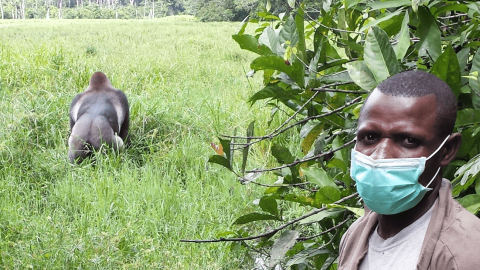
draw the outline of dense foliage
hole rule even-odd
[[[258,55],[251,63],[249,76],[263,76],[264,87],[249,98],[251,103],[262,102],[271,109],[272,119],[284,119],[283,123],[260,135],[264,131],[255,130],[253,121],[246,129],[246,137],[221,135],[217,154],[210,157],[209,161],[223,166],[235,173],[242,184],[257,184],[267,186],[263,196],[257,200],[257,210],[234,220],[234,230],[222,233],[221,238],[213,241],[232,241],[232,248],[240,248],[248,254],[259,253],[266,258],[270,267],[278,265],[293,269],[335,269],[340,239],[350,224],[363,213],[362,204],[357,195],[355,185],[349,174],[349,154],[352,147],[359,111],[368,93],[380,82],[393,75],[406,70],[416,69],[428,71],[442,79],[453,89],[459,105],[455,131],[462,133],[463,142],[454,162],[444,170],[444,177],[451,179],[454,186],[453,194],[461,204],[474,214],[478,214],[480,207],[480,163],[477,157],[480,152],[480,85],[479,81],[480,63],[480,4],[476,1],[439,1],[417,0],[373,1],[358,0],[326,1],[317,6],[317,14],[305,4],[290,0],[291,11],[275,14],[269,4],[258,15],[260,19],[247,21],[233,38],[242,48]],[[249,155],[266,146],[280,165],[247,170]],[[267,171],[272,171],[278,180],[272,185],[265,184],[267,177],[258,178]],[[247,24],[257,25],[253,34],[246,33]],[[235,151],[241,151],[241,157],[232,158]]]

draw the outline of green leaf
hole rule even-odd
[[[299,232],[291,230],[285,230],[275,242],[270,252],[270,258],[269,267],[274,267],[280,262],[284,259],[285,255],[294,245],[296,241],[296,240],[299,236]]]
[[[328,207],[331,208],[339,208],[346,209],[352,212],[358,217],[359,217],[363,216],[365,211],[364,210],[363,208],[358,208],[341,205],[335,204],[329,204]]]
[[[321,132],[322,132],[325,125],[325,124],[321,122],[322,123],[318,123],[311,129],[310,130],[303,140],[301,144],[302,149],[304,154],[308,153],[308,152],[311,148],[311,147]]]
[[[459,64],[457,56],[451,45],[448,45],[445,50],[438,58],[431,70],[431,73],[435,75],[446,82],[450,87],[454,93],[457,98],[460,94],[461,82],[461,73]]]
[[[349,49],[350,49],[356,52],[360,55],[363,55],[364,51],[364,47],[360,44],[352,41],[346,40],[341,39],[340,42],[345,43]],[[348,61],[350,61],[349,59]]]
[[[254,37],[250,35],[233,35],[232,38],[239,44],[241,49],[247,50],[261,55],[265,55],[272,54],[272,51],[266,46],[262,44],[258,43],[257,39]]]
[[[332,168],[337,168],[341,169],[345,174],[347,170],[348,169],[346,164],[341,160],[337,158],[333,158],[328,161],[327,167]]]
[[[313,88],[315,84],[317,76],[317,68],[321,53],[321,47],[320,45],[320,50],[318,50],[314,57],[310,60],[308,71],[308,86],[311,88]]]
[[[476,181],[475,182],[475,189],[476,193],[480,195],[480,177],[477,177]]]
[[[241,165],[242,175],[245,171],[246,166],[249,150],[250,146],[246,146],[248,147],[243,148],[242,153],[243,154],[242,159],[242,167]],[[252,137],[254,134],[254,127],[255,121],[251,121],[247,129],[246,135],[247,139],[246,141],[247,145],[252,140],[248,137]]]
[[[443,13],[445,13],[449,11],[458,11],[462,13],[466,13],[468,12],[468,8],[466,5],[462,4],[448,4],[450,5],[446,5],[442,6],[435,11],[435,17]]]
[[[458,60],[460,68],[461,72],[462,70],[462,76],[465,69],[466,71],[467,62],[468,64],[470,48],[464,48],[458,52],[457,55]]]
[[[347,9],[351,8],[351,7],[356,5],[362,1],[363,0],[344,0],[344,5],[345,5]]]
[[[455,127],[456,127],[480,123],[480,111],[469,108],[465,109],[464,109],[457,112],[457,118],[455,123]]]
[[[332,209],[334,210],[328,209],[330,210],[323,211],[313,215],[301,220],[299,223],[301,225],[317,222],[318,222],[326,218],[332,218],[332,219],[337,217],[344,213],[344,210],[340,210]]]
[[[223,139],[219,137],[220,138],[218,138],[221,144],[227,160],[228,160],[229,164],[233,163],[232,162],[232,157],[233,151],[231,150],[230,141],[230,140]]]
[[[395,45],[394,49],[397,59],[399,60],[403,59],[407,52],[411,42],[410,41],[409,27],[408,25],[409,21],[409,17],[408,10],[405,15],[403,20],[402,25],[400,32],[397,36],[398,43]]]
[[[304,31],[304,20],[305,16],[304,11],[304,5],[303,2],[299,8],[298,7],[297,13],[295,17],[295,23],[297,27],[297,31],[299,36],[298,49],[299,53],[298,54],[299,59],[300,57],[301,62],[305,62],[306,58],[306,47]]]
[[[267,0],[266,7],[265,7],[267,12],[269,12],[271,9],[271,4],[270,0]]]
[[[275,96],[280,92],[284,92],[283,88],[280,87],[276,85],[269,85],[257,92],[252,96],[251,95],[250,99],[247,101],[252,104],[259,100],[276,97]]]
[[[398,62],[394,51],[390,43],[388,35],[381,29],[377,27],[373,27],[368,33],[365,43],[365,48],[364,59],[366,64],[369,69],[373,74],[377,82],[379,83],[391,76],[395,75],[401,71],[401,68]]]
[[[480,14],[480,2],[479,4],[476,0],[474,3],[471,3],[467,5],[470,10],[469,9],[469,13],[468,11],[470,17],[474,17],[473,15],[476,13]]]
[[[281,145],[275,144],[271,147],[272,154],[277,160],[278,163],[283,164],[288,164],[292,163],[295,159],[294,157],[287,148]]]
[[[347,149],[345,148],[344,148],[334,152],[334,157],[337,159],[341,160],[345,165],[349,164]],[[332,148],[335,149],[342,147],[344,143],[341,137],[340,136],[336,136],[332,143]]]
[[[377,81],[376,81],[374,76],[370,70],[368,68],[364,61],[354,61],[356,62],[352,62],[345,65],[347,69],[348,73],[350,77],[355,83],[356,84],[363,89],[369,91],[373,89],[377,86]]]
[[[365,25],[360,29],[360,32],[362,32],[369,28],[377,25],[382,22],[386,21],[401,14],[403,9],[401,8],[396,11],[392,13],[385,13],[385,15],[372,21],[371,21]]]
[[[352,80],[349,75],[347,70],[339,72],[331,74],[330,74],[323,76],[320,78],[320,82],[328,83],[352,82]]]
[[[341,195],[339,190],[330,186],[325,186],[321,188],[315,193],[315,203],[318,204],[330,204],[335,202],[341,199]]]
[[[295,8],[295,4],[296,0],[287,0],[288,4],[292,9]]]
[[[318,72],[334,67],[338,66],[351,62],[349,59],[337,59],[330,61],[323,65],[318,68],[317,69]]]
[[[279,70],[288,74],[292,73],[291,72],[291,67],[286,65],[284,61],[281,57],[274,55],[268,55],[264,56],[261,56],[253,60],[250,67],[255,70],[266,70],[268,69]]]
[[[221,232],[216,235],[217,238],[219,238],[231,235],[235,235],[236,233],[233,231],[223,231],[225,232]]]
[[[297,73],[296,66],[295,68],[286,64],[283,58],[276,55],[265,55],[257,58],[253,60],[250,66],[254,71],[261,70],[266,70],[270,69],[274,70],[278,70],[285,73],[299,85],[303,85],[304,81],[303,75]]]
[[[234,225],[239,225],[244,224],[255,221],[266,220],[279,220],[279,218],[275,216],[266,214],[253,212],[243,216],[239,217],[233,224]]]
[[[323,249],[313,248],[308,248],[310,249],[305,249],[299,252],[290,258],[285,266],[289,269],[290,266],[302,264],[306,264],[307,260],[308,259],[312,257],[317,256],[321,254],[329,254],[331,253],[328,249],[324,248]]]
[[[278,207],[277,203],[274,197],[270,196],[264,196],[260,199],[259,204],[259,205],[263,211],[267,212],[273,215],[278,217],[279,216]]]
[[[465,208],[470,212],[473,214],[477,214],[479,212],[480,208],[480,195],[478,194],[469,194],[462,198],[458,199],[458,202]]]
[[[210,155],[208,162],[211,163],[215,163],[220,165],[232,171],[230,163],[227,158],[223,157],[225,156],[217,155],[212,155],[211,157]]]
[[[420,41],[416,44],[415,48],[417,49],[419,56],[432,58],[435,62],[442,52],[441,49],[441,33],[439,29],[435,19],[428,9],[424,7],[419,7],[418,14],[419,20],[420,18],[420,23],[416,32],[416,36],[420,38]]]
[[[417,12],[419,6],[421,5],[428,4],[429,0],[412,0],[412,8],[414,12]]]
[[[283,56],[285,50],[281,44],[279,40],[278,33],[271,27],[266,27],[260,36],[258,40],[261,44],[263,44],[269,48],[272,52],[278,56],[284,57]]]
[[[467,163],[460,167],[455,173],[455,177],[457,178],[461,176],[462,178],[460,182],[461,185],[465,185],[465,183],[470,179],[468,178],[475,177],[480,171],[480,155],[478,155],[473,158]]]
[[[311,206],[315,206],[315,202],[314,198],[308,197],[303,195],[291,194],[286,194],[282,197],[280,198],[283,200],[301,204],[302,205]]]
[[[471,89],[472,93],[471,92],[472,98],[472,103],[475,109],[480,110],[480,83],[478,80],[478,75],[477,76],[477,80],[471,79],[469,79],[469,85]],[[476,74],[480,74],[480,49],[478,49],[474,56],[473,60],[472,61],[472,68],[471,66],[470,74],[476,72],[478,73]]]
[[[288,16],[286,20],[283,25],[282,29],[280,30],[279,37],[279,42],[282,44],[289,40],[290,44],[290,46],[294,47],[298,44],[299,40],[299,35],[297,31],[297,27],[295,23],[295,21],[292,16]]]
[[[304,175],[306,175],[308,183],[309,182],[315,184],[319,187],[323,187],[328,186],[333,187],[338,189],[338,188],[335,184],[333,178],[328,175],[322,168],[320,168],[313,166],[309,166],[311,167],[301,167],[301,170]]]
[[[402,6],[410,6],[412,2],[410,1],[412,0],[392,0],[388,1],[375,1],[368,4],[368,6],[372,9],[370,10],[375,10],[389,8],[396,8]]]

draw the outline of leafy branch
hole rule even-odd
[[[258,239],[264,237],[270,237],[279,231],[280,231],[291,225],[295,224],[304,219],[319,213],[328,209],[330,207],[326,206],[321,208],[313,210],[313,211],[298,218],[288,222],[268,232],[253,236],[246,237],[230,238],[223,238],[207,240],[195,240],[183,239],[179,241],[181,242],[205,243],[221,242],[244,241]],[[335,202],[334,204],[340,204],[346,201],[358,196],[358,193],[354,193]]]

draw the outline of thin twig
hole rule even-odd
[[[268,135],[252,137],[237,136],[227,135],[222,134],[219,136],[230,139],[236,138],[239,139],[263,140],[269,138],[271,139],[278,134],[274,134],[279,130],[295,117],[299,112],[303,110],[308,103],[316,97],[315,93],[309,100],[305,102],[306,103],[292,115],[283,123]],[[318,92],[323,91],[320,89],[329,89],[327,88],[332,87],[354,83],[352,82],[344,82],[340,83],[334,83],[326,85],[322,87],[310,89],[318,93]],[[328,91],[331,92],[339,92],[339,91],[335,89],[331,89],[337,91]],[[352,93],[361,93],[358,91],[352,91]],[[323,116],[319,116],[319,118],[324,116],[322,115]],[[326,116],[330,115],[329,113],[328,115],[324,115]],[[349,103],[347,107],[350,105]],[[341,107],[342,109],[345,107]],[[346,91],[348,90],[343,90]]]
[[[341,222],[335,226],[330,228],[326,230],[321,232],[321,233],[311,236],[307,237],[299,237],[298,240],[300,241],[304,241],[312,239],[320,236],[338,228],[345,224],[345,223],[351,219],[351,217],[350,217],[345,220]]]
[[[245,137],[237,136],[221,135],[222,137],[229,138],[249,139],[256,139],[260,141],[265,139],[268,138],[272,138],[275,136],[274,134],[289,122],[300,112],[308,105],[308,103],[314,99],[318,93],[317,91],[308,101],[307,101],[292,115],[278,127],[273,131],[269,134],[264,136],[258,137]],[[253,144],[255,143],[251,143],[250,145]]]
[[[310,189],[306,187],[305,186],[311,183],[303,183],[289,184],[275,185],[271,185],[260,183],[253,181],[252,181],[248,183],[250,183],[265,187],[295,187],[304,190],[312,192],[316,192],[319,191],[314,189]]]
[[[181,239],[180,242],[206,243],[221,242],[243,241],[252,240],[264,237],[270,236],[275,233],[281,230],[306,218],[326,210],[329,208],[325,206],[325,207],[320,208],[313,211],[298,218],[284,224],[268,232],[254,236],[238,238],[223,238],[208,240],[197,240]],[[339,204],[344,202],[357,196],[358,196],[358,192],[354,193],[337,201],[333,204]]]
[[[295,162],[272,168],[264,169],[259,169],[248,171],[246,172],[249,173],[264,172],[277,170],[294,166],[298,164],[317,159],[334,153],[335,152],[344,148],[355,142],[355,140],[352,140],[339,147],[328,152],[323,153],[312,157],[299,160],[295,161]]]
[[[321,114],[323,115],[318,115],[305,118],[284,128],[285,129],[278,130],[278,128],[277,128],[275,133],[273,132],[268,135],[260,137],[255,138],[256,140],[249,143],[240,143],[230,144],[233,145],[242,145],[243,147],[247,147],[254,144],[266,139],[270,139],[280,134],[293,127],[307,122],[311,120],[317,119],[331,115],[336,113],[346,108],[347,107],[351,106],[351,105],[360,101],[362,97],[358,97],[340,107],[327,113]]]
[[[367,91],[357,91],[347,90],[335,89],[327,88],[321,89],[323,88],[318,88],[316,89],[312,89],[312,91],[329,92],[350,93],[348,94],[365,94],[370,93]]]
[[[304,183],[286,184],[277,184],[271,185],[257,182],[253,181],[249,182],[260,186],[269,187],[291,187],[302,186],[310,184],[311,183]]]
[[[448,19],[455,18],[463,16],[467,16],[469,14],[462,13],[460,14],[453,15],[449,16],[443,17],[438,16],[437,18],[442,19]]]
[[[321,26],[330,30],[331,31],[336,32],[334,31],[340,32],[353,33],[361,35],[365,35],[365,33],[361,32],[360,32],[345,30],[334,28],[329,27],[317,21],[316,23]]]
[[[313,88],[310,90],[315,91],[320,91],[322,89],[333,87],[344,85],[355,83],[353,81],[351,82],[339,82],[326,85],[323,86],[318,88]]]

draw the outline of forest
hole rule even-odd
[[[201,21],[242,21],[247,15],[256,16],[256,12],[261,11],[268,4],[271,8],[272,13],[279,13],[288,9],[287,1],[277,0],[161,0],[58,0],[0,0],[0,12],[2,15],[2,19],[49,19],[53,18],[58,19],[150,19],[176,15],[193,15]],[[307,1],[311,6],[320,5],[322,1],[316,0]]]

